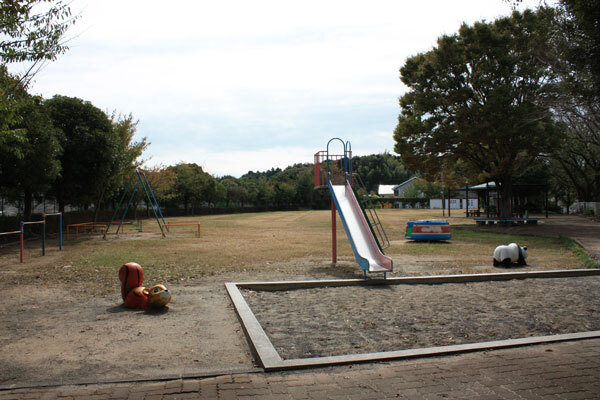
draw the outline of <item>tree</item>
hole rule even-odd
[[[255,206],[268,207],[270,203],[274,201],[275,197],[275,191],[273,183],[270,180],[263,176],[255,175],[257,178],[246,178],[242,177],[241,182],[247,194],[247,201]]]
[[[162,165],[151,167],[145,167],[144,170],[150,184],[153,192],[158,202],[167,202],[173,199],[175,195],[173,188],[176,181],[176,177],[172,168],[162,166]]]
[[[207,199],[207,194],[212,176],[204,172],[201,167],[194,163],[180,163],[171,167],[175,175],[175,184],[174,188],[175,194],[175,199],[184,205],[186,215],[189,210],[194,213],[194,206]],[[189,206],[192,206],[191,211]]]
[[[31,216],[33,195],[44,195],[51,184],[59,173],[61,165],[57,158],[62,149],[58,141],[58,133],[45,109],[42,105],[42,98],[28,95],[23,84],[7,72],[5,66],[0,66],[0,92],[2,96],[0,103],[0,180],[0,188],[4,196],[23,203],[24,216],[27,220]]]
[[[217,181],[214,177],[207,173],[206,173],[207,183],[206,188],[204,192],[205,199],[209,204],[214,206],[217,202],[225,201],[227,196],[227,190],[225,186],[221,182]]]
[[[298,206],[303,207],[309,208],[313,208],[314,204],[315,191],[314,188],[314,166],[311,164],[302,164],[300,169],[296,178],[296,194],[295,201]]]
[[[41,98],[35,97],[24,103],[20,113],[22,117],[21,125],[25,132],[24,141],[21,147],[21,156],[17,157],[12,153],[8,153],[3,156],[0,164],[4,164],[7,171],[2,180],[4,184],[8,184],[18,192],[19,198],[22,194],[24,207],[23,213],[25,219],[30,219],[32,212],[32,201],[35,194],[45,195],[58,175],[61,169],[59,158],[62,151],[60,144],[60,132],[55,129],[45,107],[43,107]]]
[[[26,92],[27,84],[37,71],[36,69],[44,60],[53,60],[68,49],[63,40],[68,27],[75,22],[76,18],[71,17],[70,6],[62,1],[42,0],[3,0],[0,4],[0,151],[3,155],[11,154],[20,159],[24,157],[23,148],[26,144],[25,131],[22,125],[19,111],[24,105],[20,103],[30,97]],[[7,72],[6,63],[31,62],[28,70],[20,76],[12,75]],[[0,166],[0,176],[3,174]]]
[[[0,65],[0,153],[4,155],[10,155],[19,158],[23,157],[23,146],[25,142],[25,130],[22,125],[23,119],[21,112],[24,106],[30,101],[30,97],[25,88],[16,77],[8,73],[7,69],[4,65]],[[0,162],[0,176],[4,173],[2,165]]]
[[[118,142],[111,122],[107,115],[89,102],[74,98],[56,95],[44,103],[53,121],[54,126],[62,131],[61,144],[63,151],[60,160],[62,167],[62,172],[54,183],[51,192],[58,201],[60,210],[64,211],[65,204],[74,204],[86,207],[92,203],[98,201],[99,196],[105,186],[109,183],[120,155]]]
[[[548,107],[540,104],[539,100],[553,81],[553,76],[547,65],[532,55],[532,49],[544,44],[549,23],[540,12],[525,11],[524,13],[513,12],[512,16],[499,19],[491,23],[479,22],[471,26],[463,24],[457,34],[440,37],[436,48],[428,52],[409,58],[401,69],[401,81],[411,89],[399,100],[402,110],[394,134],[396,151],[410,168],[422,173],[429,180],[438,180],[442,173],[455,173],[460,163],[462,175],[471,180],[495,180],[501,195],[500,218],[511,218],[512,183],[523,169],[541,155],[548,154],[558,135]],[[445,171],[441,170],[442,164],[450,167]]]
[[[421,178],[417,178],[414,184],[410,187],[403,193],[402,197],[407,198],[425,198],[430,199],[435,198],[439,198],[443,191],[444,187],[438,184],[430,182],[426,180]]]
[[[226,207],[229,207],[232,203],[237,204],[243,205],[247,196],[247,192],[245,188],[239,183],[237,179],[231,176],[226,176],[221,179],[221,183],[224,187],[226,191],[225,199],[226,203]]]
[[[558,75],[558,84],[554,96],[546,99],[546,103],[553,109],[555,118],[566,132],[560,145],[555,147],[552,156],[555,164],[562,170],[561,174],[576,193],[579,201],[600,201],[600,8],[597,1],[570,0],[562,0],[555,9],[545,9],[552,21],[552,29],[547,48],[542,52],[535,53]]]
[[[68,48],[65,43],[64,36],[69,27],[74,24],[77,18],[72,16],[69,4],[62,1],[46,0],[3,0],[0,4],[0,58],[3,63],[26,62],[31,62],[32,64],[27,72],[18,80],[25,84],[33,77],[39,64],[47,60],[55,60],[58,55],[64,53]]]
[[[274,185],[274,198],[278,206],[284,206],[289,209],[296,195],[296,187],[294,184],[286,182],[279,182]]]
[[[373,155],[353,157],[352,164],[353,172],[359,175],[365,186],[367,192],[376,192],[380,184],[399,184],[410,178],[412,174],[405,166],[400,157],[387,153]]]
[[[142,163],[139,159],[148,145],[146,136],[139,141],[133,141],[137,126],[137,120],[135,122],[132,114],[125,116],[119,115],[114,111],[110,118],[112,129],[111,138],[110,136],[112,151],[112,164],[104,182],[99,188],[99,192],[96,193],[97,203],[95,221],[105,199],[117,196],[124,188],[131,175]],[[143,194],[143,191],[137,194]]]

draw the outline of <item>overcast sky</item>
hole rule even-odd
[[[139,122],[137,137],[147,137],[151,144],[144,155],[149,165],[194,162],[216,176],[230,175],[239,176],[250,170],[264,170],[300,162],[312,162],[313,153],[324,149],[329,139],[336,136],[351,141],[354,154],[361,155],[393,151],[393,133],[399,112],[398,99],[406,90],[399,80],[399,70],[407,57],[430,50],[439,36],[456,32],[462,22],[489,21],[512,12],[503,0],[454,0],[292,1],[236,0],[171,2],[148,0],[74,0],[70,8],[81,17],[70,31],[69,51],[37,75],[30,91],[48,98],[58,94],[85,99],[106,112],[132,113]],[[540,2],[524,0],[526,6],[534,7]]]

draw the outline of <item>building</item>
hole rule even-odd
[[[394,197],[395,193],[394,192],[394,188],[398,185],[381,185],[381,183],[378,187],[378,196],[383,197]]]
[[[397,197],[406,197],[406,195],[413,187],[417,182],[417,177],[415,176],[406,181],[394,187],[394,195]]]

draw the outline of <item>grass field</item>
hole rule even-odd
[[[66,241],[62,252],[58,251],[57,238],[48,239],[46,256],[41,258],[40,241],[27,241],[24,263],[20,265],[17,245],[4,246],[0,251],[0,275],[6,284],[73,285],[99,295],[119,290],[115,281],[118,269],[125,262],[134,261],[141,264],[145,271],[145,282],[176,283],[199,277],[216,276],[228,280],[235,279],[237,273],[243,273],[247,276],[263,276],[271,270],[278,279],[299,279],[314,275],[314,270],[331,268],[331,211],[297,211],[173,218],[168,221],[201,221],[201,237],[197,236],[197,226],[174,226],[165,239],[161,237],[157,224],[152,220],[145,220],[143,234],[130,227],[121,235],[110,234],[105,242],[99,234]],[[449,218],[453,231],[452,241],[444,243],[419,243],[406,241],[403,236],[407,220],[426,217],[441,218],[439,210],[390,210],[380,210],[380,217],[392,245],[385,253],[394,259],[394,275],[419,275],[437,273],[463,273],[482,272],[490,268],[494,246],[511,242],[528,245],[530,249],[528,262],[533,269],[574,268],[583,266],[583,262],[569,245],[557,238],[509,234],[477,229],[472,220],[459,217]],[[355,261],[339,217],[337,231],[338,242],[339,276],[351,278],[362,274]]]

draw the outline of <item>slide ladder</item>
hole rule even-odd
[[[359,196],[355,189],[355,195],[359,202],[376,241],[381,251],[390,247],[390,242],[385,231],[375,207],[375,203],[370,196]],[[352,177],[353,187],[363,189],[364,192],[367,193],[366,187],[358,174],[353,174]]]

